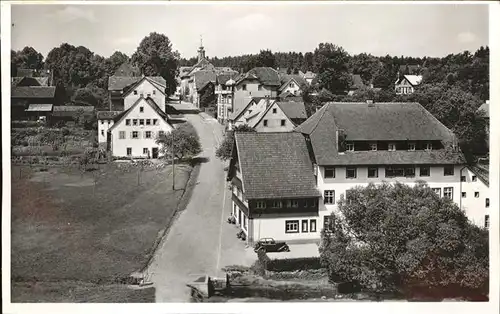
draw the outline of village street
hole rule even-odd
[[[183,302],[188,301],[190,292],[186,284],[196,279],[198,275],[220,275],[220,269],[225,261],[232,262],[238,262],[230,258],[221,257],[221,251],[244,256],[244,244],[235,238],[236,229],[225,222],[230,213],[230,192],[226,188],[224,165],[215,155],[216,148],[223,138],[223,127],[214,119],[204,114],[185,114],[186,119],[193,124],[199,135],[203,150],[200,156],[209,160],[201,164],[199,176],[188,206],[173,223],[168,234],[158,248],[154,258],[146,273],[147,280],[153,282],[156,288],[156,302]]]

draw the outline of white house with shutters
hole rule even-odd
[[[156,103],[151,97],[145,98],[140,96],[128,109],[115,116],[111,126],[108,131],[108,136],[110,143],[109,147],[113,157],[148,158],[158,158],[160,154],[159,151],[160,148],[156,141],[157,136],[172,131],[173,127],[169,120],[168,116]]]

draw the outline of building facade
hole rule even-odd
[[[402,77],[398,78],[395,84],[395,88],[396,94],[401,95],[411,94],[414,92],[416,87],[420,84],[422,80],[422,76],[418,75],[403,75]]]
[[[265,111],[254,124],[254,129],[258,132],[291,132],[294,128],[307,119],[307,115],[305,111],[305,107],[303,102],[296,102],[292,101],[288,102],[279,102],[273,101],[267,108]]]
[[[471,221],[477,225],[482,227],[489,228],[490,220],[490,202],[489,179],[489,172],[488,165],[477,164],[473,166],[469,166],[461,170],[461,175],[460,206]]]

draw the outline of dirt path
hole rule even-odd
[[[170,229],[167,236],[159,246],[146,274],[156,287],[156,302],[189,302],[189,289],[185,286],[189,281],[194,280],[196,275],[205,274],[212,274],[217,271],[219,259],[221,228],[222,221],[226,218],[223,212],[223,202],[225,190],[225,182],[223,164],[215,156],[215,150],[222,138],[222,127],[215,119],[203,118],[198,115],[189,114],[184,117],[193,124],[199,134],[203,150],[200,156],[209,160],[201,165],[198,181],[187,207],[179,216]]]

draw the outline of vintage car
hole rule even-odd
[[[289,252],[290,250],[288,245],[283,241],[276,241],[272,238],[261,238],[254,246],[254,251],[257,252],[260,250],[264,250],[264,252]]]

